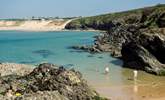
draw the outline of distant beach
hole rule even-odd
[[[0,20],[0,30],[10,30],[25,31],[60,31],[65,29],[66,24],[67,24],[73,20],[71,19],[67,20],[61,19],[58,19],[54,20],[13,20],[15,21],[7,20]]]

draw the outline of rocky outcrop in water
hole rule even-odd
[[[73,49],[77,49],[87,51],[93,53],[107,52],[111,52],[112,55],[116,57],[121,57],[121,54],[122,44],[126,42],[127,40],[127,42],[133,40],[137,37],[138,37],[139,33],[139,26],[135,25],[123,25],[118,22],[113,22],[113,27],[106,32],[99,35],[94,38],[96,38],[94,44],[90,46],[72,46]]]
[[[93,45],[89,46],[83,45],[85,46],[71,46],[70,49],[72,49],[84,51],[92,53],[98,53],[102,51],[98,48],[97,49],[97,45]]]
[[[21,100],[25,99],[48,100],[96,100],[94,99],[100,100],[98,99],[103,100],[97,93],[97,92],[90,88],[87,84],[87,83],[82,77],[81,73],[74,70],[73,69],[69,70],[66,69],[62,67],[58,67],[58,66],[52,64],[44,63],[45,64],[40,64],[38,68],[37,66],[33,71],[28,74],[23,76],[15,75],[9,75],[1,77],[0,78],[0,98],[5,98],[5,96],[11,99],[12,98]]]
[[[84,18],[74,21],[68,25],[68,28],[71,24],[72,28],[76,27],[76,29],[80,27],[83,29],[88,29],[92,28],[93,29],[105,30],[108,31],[96,37],[95,43],[91,46],[80,46],[74,47],[74,48],[96,53],[101,52],[110,52],[112,56],[120,58],[122,58],[124,62],[124,67],[132,68],[135,69],[144,70],[144,71],[158,75],[165,75],[165,42],[165,5],[159,5],[152,7],[148,7],[124,12],[109,14],[97,16],[92,17]]]
[[[164,50],[165,52],[165,42],[160,36],[156,35],[148,35],[144,34],[146,35],[141,35],[139,41],[133,41],[126,43],[125,42],[122,46],[122,52],[121,50],[122,55],[122,58],[124,62],[124,66],[127,67],[136,69],[145,70],[147,72],[152,73],[158,75],[165,75],[165,66],[164,62],[165,58],[164,54],[165,56]]]
[[[143,70],[150,73],[158,75],[165,75],[165,33],[165,29],[161,28],[152,28],[154,29],[149,28],[145,29],[139,27],[141,26],[137,25],[121,25],[110,29],[110,30],[98,39],[96,40],[98,44],[99,44],[103,47],[98,49],[100,50],[98,51],[110,51],[112,56],[122,58],[124,65],[122,66],[135,69]]]
[[[106,33],[102,36],[101,36],[96,40],[95,45],[99,45],[96,47],[98,47],[100,44],[102,48],[97,48],[100,51],[110,51],[112,56],[122,58],[124,65],[122,66],[135,69],[143,70],[150,73],[158,75],[165,75],[165,33],[165,29],[161,28],[152,28],[154,29],[148,28],[140,28],[140,26],[138,25],[133,25],[127,24],[129,25],[122,25],[114,27],[113,27]]]

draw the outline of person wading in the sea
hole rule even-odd
[[[138,71],[136,70],[133,71],[134,76],[133,79],[136,80],[138,75]]]
[[[108,74],[109,72],[110,71],[108,66],[106,66],[105,69],[105,74]]]

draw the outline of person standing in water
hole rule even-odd
[[[108,74],[109,72],[110,71],[108,66],[106,66],[105,69],[105,74]]]
[[[134,80],[136,80],[138,75],[138,71],[136,70],[133,71],[134,77],[133,76]]]
[[[137,93],[138,91],[137,78],[138,74],[138,70],[134,69],[136,70],[133,70],[133,75],[134,85],[133,89],[134,93]]]

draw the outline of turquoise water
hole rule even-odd
[[[43,62],[47,62],[59,64],[70,64],[81,61],[81,59],[82,59],[88,55],[87,53],[77,53],[70,49],[68,49],[68,47],[74,45],[91,44],[93,41],[93,37],[95,33],[89,32],[25,32],[7,31],[2,31],[1,33],[0,31],[1,36],[0,37],[0,46],[1,44],[0,55],[1,55],[0,60],[2,62],[11,62],[31,64],[35,64]]]
[[[63,65],[68,68],[74,68],[79,71],[83,73],[83,75],[90,83],[98,86],[107,85],[107,86],[112,85],[125,85],[132,84],[132,81],[128,80],[128,78],[132,77],[132,70],[130,69],[125,69],[121,67],[123,62],[119,60],[111,57],[110,54],[106,53],[96,54],[91,54],[86,52],[76,51],[69,48],[70,46],[77,45],[89,45],[93,43],[94,41],[94,36],[100,34],[96,32],[76,32],[72,31],[60,32],[32,32],[10,31],[0,31],[0,62],[11,62],[15,63],[32,64],[38,64],[43,62],[47,62],[52,63],[59,65]],[[157,77],[143,72],[139,72],[139,80],[143,83],[157,81],[161,81],[165,79],[161,77]],[[105,66],[109,66],[110,70],[110,74],[108,75],[103,75]]]
[[[63,65],[70,68],[74,68],[78,70],[83,73],[83,75],[91,80],[104,80],[104,76],[103,74],[105,66],[111,66],[111,68],[116,67],[112,72],[112,73],[119,72],[121,71],[119,70],[114,70],[118,69],[122,62],[111,57],[110,58],[110,54],[104,54],[106,53],[98,54],[91,54],[86,52],[76,51],[69,48],[70,46],[77,45],[89,45],[93,43],[94,41],[94,36],[100,34],[96,32],[75,32],[71,31],[63,32],[31,32],[11,31],[0,31],[0,47],[1,45],[0,52],[0,62],[10,62],[28,64],[38,64],[43,62],[47,62],[52,63],[59,65]],[[94,77],[98,74],[98,75],[102,77]],[[117,81],[120,81],[119,77]]]

